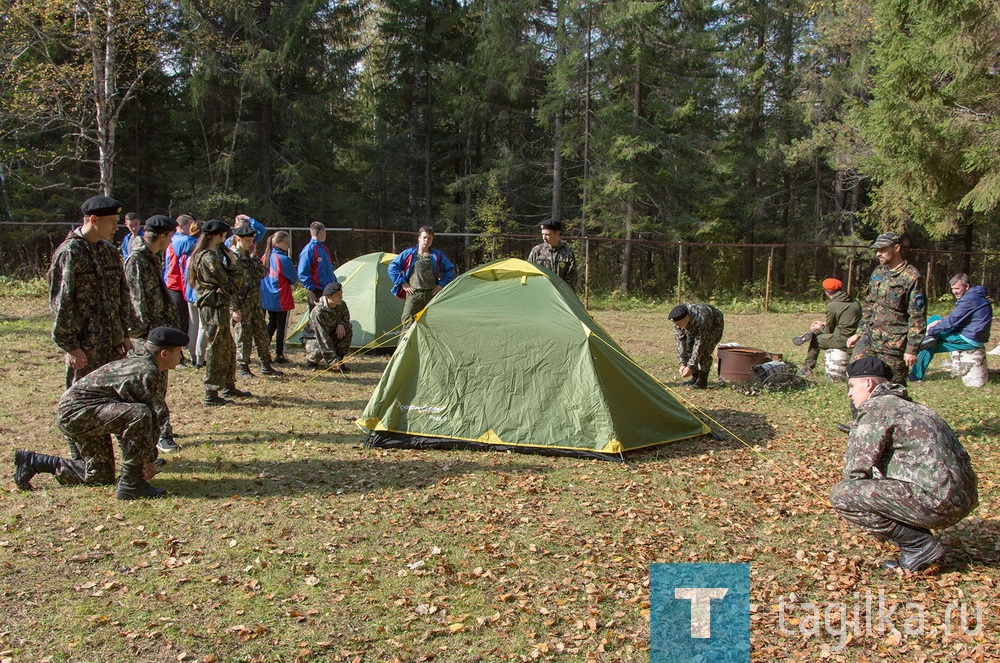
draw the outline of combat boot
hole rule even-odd
[[[14,457],[15,473],[14,477],[16,485],[20,490],[29,491],[33,489],[29,481],[38,473],[56,474],[61,465],[62,461],[59,457],[35,453],[25,450],[17,450]]]
[[[284,375],[283,372],[276,369],[268,362],[261,361],[259,370],[260,374],[266,376],[279,377]]]
[[[214,390],[206,390],[203,405],[208,406],[224,406],[232,403],[232,401],[225,398],[220,397],[218,391]]]
[[[137,463],[125,463],[122,467],[121,477],[117,486],[115,497],[120,500],[151,499],[165,497],[167,492],[165,489],[157,488],[148,483],[142,475],[142,465]]]
[[[239,398],[250,397],[252,396],[251,392],[239,389],[233,386],[222,389],[220,393],[221,397],[230,398],[238,397]]]
[[[247,362],[242,362],[238,364],[238,369],[237,376],[241,378],[250,378],[255,377],[251,371]]]
[[[692,386],[693,390],[694,389],[702,390],[707,389],[707,384],[709,372],[705,371],[703,372],[699,371],[697,374],[697,380]]]
[[[944,557],[945,551],[943,547],[927,529],[912,527],[899,523],[888,536],[889,540],[900,549],[901,553],[898,560],[887,560],[882,563],[882,568],[887,570],[899,568],[913,572],[920,572],[929,566],[938,562]]]
[[[697,383],[700,374],[700,370],[694,369],[692,372],[691,377],[687,380],[680,383],[684,386],[691,386]]]
[[[793,338],[792,341],[795,346],[800,346],[807,343],[811,341],[815,334],[811,332],[807,332]]]

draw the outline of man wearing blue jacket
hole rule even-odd
[[[334,272],[336,268],[330,252],[325,244],[326,236],[325,226],[321,222],[315,221],[310,224],[310,241],[300,252],[298,264],[298,273],[299,279],[307,291],[308,310],[311,311],[322,294],[325,287],[336,280]]]
[[[956,308],[946,317],[932,316],[928,323],[926,338],[918,354],[917,361],[912,368],[908,380],[922,380],[934,354],[954,351],[973,350],[983,347],[989,339],[993,313],[991,304],[983,287],[970,285],[968,274],[958,273],[950,280],[951,290],[957,299]]]
[[[388,273],[393,282],[391,293],[405,300],[401,321],[408,326],[415,315],[425,308],[433,296],[456,277],[456,269],[453,263],[438,250],[431,248],[435,231],[429,226],[424,226],[419,229],[417,245],[405,250],[392,260],[388,268]]]

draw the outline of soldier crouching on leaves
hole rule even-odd
[[[680,365],[679,374],[690,379],[682,383],[696,389],[705,389],[713,361],[713,354],[724,333],[724,317],[721,310],[706,304],[682,304],[674,307],[667,316],[674,324],[676,347]]]
[[[15,484],[22,490],[32,490],[31,479],[38,473],[54,474],[59,483],[65,485],[106,485],[114,482],[114,461],[109,436],[118,435],[121,449],[122,469],[115,496],[121,500],[163,497],[167,492],[146,482],[158,472],[155,464],[157,439],[169,413],[164,399],[167,386],[167,371],[177,368],[183,347],[189,343],[188,335],[173,328],[157,327],[149,333],[144,349],[140,348],[125,358],[105,365],[77,381],[63,395],[58,404],[57,424],[60,430],[79,447],[82,455],[80,460],[65,459],[23,450],[15,451]]]
[[[929,530],[950,527],[964,518],[978,505],[977,478],[967,453],[947,423],[929,408],[909,400],[904,386],[892,382],[893,370],[879,358],[865,357],[847,366],[849,398],[858,410],[847,445],[842,481],[832,489],[831,505],[845,520],[871,532],[879,539],[891,541],[902,551],[898,559],[883,561],[882,568],[919,572],[942,559],[946,552]]]
[[[353,331],[348,306],[343,300],[343,293],[341,283],[334,281],[325,287],[310,314],[310,324],[316,338],[306,340],[307,367],[318,370],[325,363],[335,364],[335,368],[346,374],[350,369],[342,363],[349,351],[353,336]]]

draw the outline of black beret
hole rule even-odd
[[[121,214],[122,209],[122,204],[118,201],[112,198],[101,195],[88,198],[81,206],[81,210],[84,216],[108,216]]]
[[[672,321],[677,321],[682,319],[688,316],[689,312],[688,308],[684,305],[675,306],[669,313],[668,318]]]
[[[561,222],[549,220],[546,220],[540,224],[540,229],[561,232],[562,228]]]
[[[145,220],[144,231],[155,233],[161,233],[176,229],[178,225],[174,219],[164,215],[154,215]]]
[[[880,377],[888,380],[892,380],[892,371],[888,365],[882,360],[876,357],[864,357],[853,362],[847,366],[847,374],[849,378],[868,377]]]
[[[161,348],[167,348],[182,347],[188,345],[190,340],[189,336],[185,333],[179,330],[168,327],[158,327],[151,330],[147,337],[147,341]]]
[[[207,235],[224,234],[228,234],[230,230],[230,226],[222,221],[213,219],[202,225],[202,233]]]
[[[323,296],[331,295],[336,293],[341,292],[342,288],[341,284],[335,280],[329,284],[324,287],[323,292]]]
[[[255,229],[248,223],[246,223],[243,225],[238,227],[233,230],[233,235],[241,237],[249,236],[253,237],[256,233]]]

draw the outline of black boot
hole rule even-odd
[[[248,397],[252,396],[251,392],[239,389],[233,386],[221,390],[220,395],[225,398],[240,397],[238,398]]]
[[[220,397],[218,391],[214,390],[206,390],[205,396],[203,401],[203,405],[208,406],[221,406],[231,404],[233,401]]]
[[[248,363],[244,362],[238,364],[238,369],[237,376],[241,378],[248,378],[255,377],[250,370]]]
[[[709,372],[707,371],[696,371],[697,378],[696,382],[692,386],[692,388],[700,390],[707,389],[707,385]]]
[[[792,341],[795,346],[800,346],[811,341],[815,334],[811,332],[807,332],[793,338]]]
[[[284,376],[283,372],[276,369],[268,362],[261,361],[259,370],[261,375],[277,377]]]
[[[115,495],[117,499],[122,500],[148,499],[166,497],[167,490],[154,487],[143,478],[142,465],[137,463],[123,463],[121,477],[117,487]]]
[[[694,369],[693,368],[691,376],[688,380],[682,382],[681,384],[684,386],[691,386],[695,384],[698,380],[700,374],[700,370]]]
[[[59,457],[41,454],[23,450],[16,450],[14,459],[15,471],[14,477],[17,487],[25,492],[33,489],[29,481],[38,473],[56,474],[60,467],[62,461]]]
[[[902,551],[898,560],[887,560],[881,564],[883,569],[893,569],[900,568],[913,572],[923,571],[928,566],[938,562],[945,556],[945,550],[927,529],[912,527],[899,523],[888,536],[889,540]]]

